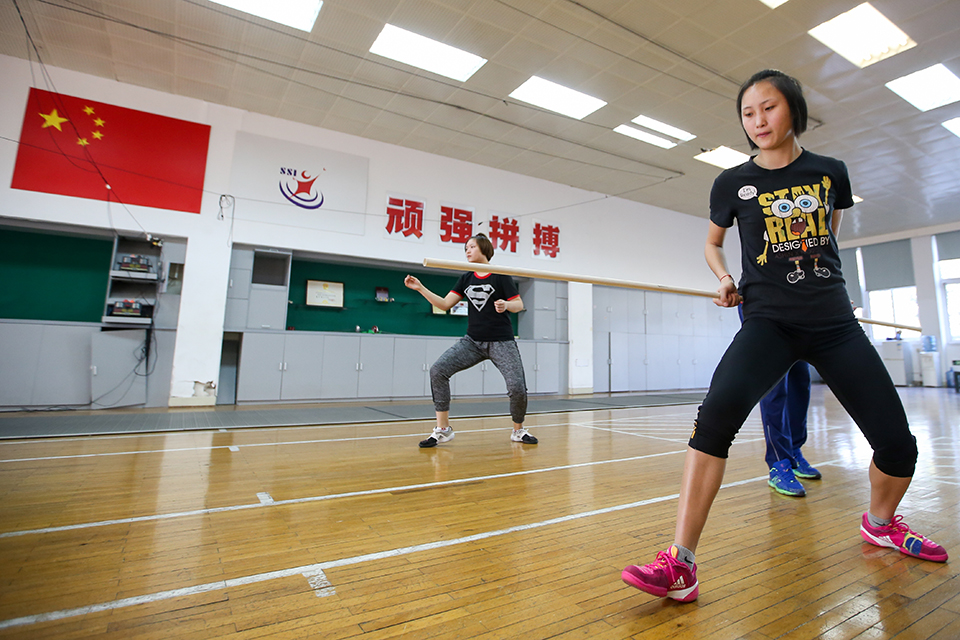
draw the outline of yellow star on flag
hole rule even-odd
[[[60,117],[56,109],[53,109],[51,113],[48,114],[38,113],[45,121],[41,128],[46,128],[51,126],[55,127],[58,131],[62,131],[61,124],[68,121],[68,119]]]
[[[95,112],[93,108],[89,106],[85,106],[83,110],[87,115],[91,115]]]
[[[93,121],[96,126],[99,127],[103,127],[105,123],[102,119],[98,117]]]
[[[81,146],[85,146],[89,145],[88,139],[84,138],[79,138],[77,142],[77,144]]]
[[[102,133],[98,131],[93,131],[92,136],[97,140],[99,140],[103,138],[103,133]]]

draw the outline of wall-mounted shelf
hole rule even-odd
[[[103,315],[101,321],[106,324],[129,325],[150,325],[153,321],[153,314],[159,293],[160,275],[162,271],[161,248],[148,240],[123,237],[116,237],[114,244],[114,249]],[[128,302],[136,306],[136,312],[115,313],[114,308]]]
[[[110,316],[102,316],[102,323],[132,325],[148,325],[152,322],[152,318],[117,316],[116,315]]]

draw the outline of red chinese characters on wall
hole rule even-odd
[[[440,217],[440,241],[445,243],[464,244],[473,234],[473,211],[470,209],[459,208],[448,205],[442,205]]]
[[[417,238],[422,238],[423,227],[424,201],[399,197],[388,197],[387,208],[388,218],[386,228],[387,234],[401,234],[405,237],[413,236]]]
[[[560,249],[559,242],[560,228],[553,225],[544,225],[539,222],[535,224],[533,231],[533,255],[552,258],[557,258]]]
[[[519,240],[520,228],[517,220],[505,217],[501,219],[498,215],[493,215],[490,220],[489,227],[490,232],[489,237],[494,246],[504,251],[511,253],[516,253]]]

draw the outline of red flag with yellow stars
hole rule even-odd
[[[11,187],[16,189],[102,200],[194,213],[199,213],[205,172],[210,126],[32,88],[29,93]]]

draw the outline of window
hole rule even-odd
[[[915,285],[897,288],[869,291],[870,318],[875,320],[915,326],[919,326],[919,308],[917,302]],[[870,325],[875,340],[884,340],[895,337],[898,330],[892,327],[887,327],[876,325]]]
[[[960,259],[951,259],[939,261],[940,276],[943,284],[948,326],[951,341],[960,341]]]

